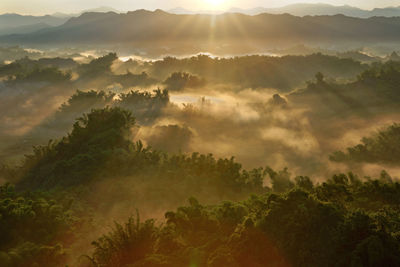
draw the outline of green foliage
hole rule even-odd
[[[12,85],[18,83],[41,82],[56,83],[66,82],[70,80],[72,76],[69,72],[64,73],[55,67],[46,67],[42,68],[36,67],[31,70],[24,72],[19,72],[13,76],[9,76],[8,81],[7,79],[7,84]]]
[[[0,46],[0,62],[1,62],[9,60],[16,60],[25,58],[29,56],[29,57],[33,57],[37,58],[43,55],[39,52],[27,50],[23,48],[18,46],[14,46],[6,47],[2,46],[1,48]]]
[[[385,187],[399,187],[400,184],[379,180],[361,182],[352,174],[347,175],[341,174],[333,177],[326,184],[313,186],[308,177],[300,177],[296,179],[298,186],[302,185],[307,188],[307,192],[299,188],[279,193],[252,196],[247,200],[240,202],[224,202],[218,205],[203,206],[195,198],[190,198],[188,206],[180,207],[174,212],[165,213],[166,223],[157,228],[152,220],[144,223],[130,219],[124,228],[119,225],[109,234],[94,243],[95,249],[93,257],[96,266],[186,266],[193,264],[200,266],[273,266],[397,266],[400,262],[398,203],[389,201],[384,197],[386,190],[375,189],[375,195],[363,193],[370,183],[379,183]],[[337,190],[334,186],[342,186],[348,194],[334,195]],[[110,263],[110,255],[118,255],[116,263]],[[134,234],[129,238],[129,228],[135,228]],[[107,255],[104,261],[100,255]],[[376,200],[380,202],[379,206],[375,205]],[[396,194],[400,198],[400,190]]]
[[[261,266],[267,264],[271,266],[397,266],[400,261],[400,223],[399,219],[400,183],[383,171],[378,179],[360,179],[352,173],[335,175],[321,184],[314,185],[309,177],[299,176],[293,179],[287,168],[277,172],[268,167],[246,171],[233,159],[216,159],[211,154],[171,155],[145,148],[140,141],[134,143],[128,138],[135,121],[131,113],[118,107],[95,109],[77,119],[70,134],[57,142],[50,141],[47,146],[35,147],[33,155],[28,156],[21,170],[23,176],[16,188],[31,190],[49,190],[57,195],[61,203],[69,203],[67,197],[83,188],[86,194],[95,185],[95,181],[119,177],[124,187],[131,178],[136,184],[143,176],[151,187],[148,197],[154,196],[171,185],[169,191],[179,199],[206,190],[208,198],[242,199],[252,193],[257,193],[246,200],[237,202],[225,201],[218,205],[203,205],[195,198],[189,198],[189,205],[165,214],[166,224],[159,225],[153,220],[141,222],[138,215],[123,225],[116,223],[112,231],[93,242],[94,252],[88,259],[95,266]],[[18,193],[9,185],[1,187],[0,218],[0,233],[3,238],[0,243],[0,259],[10,265],[18,266],[48,263],[62,264],[67,254],[62,241],[66,236],[71,236],[71,229],[75,224],[74,213],[82,219],[86,216],[76,210],[72,213],[70,204],[61,204],[40,196],[45,193]],[[134,102],[142,98],[152,99],[152,95],[131,93],[118,101]],[[96,201],[80,196],[84,209],[100,205]],[[90,92],[80,95],[104,101],[108,96]],[[273,188],[264,187],[264,181],[268,174]],[[168,95],[158,91],[157,95],[162,99]]]
[[[206,55],[200,55],[189,58],[179,59],[171,57],[167,57],[160,61],[157,61],[149,65],[150,73],[157,77],[165,77],[166,81],[173,82],[174,85],[180,85],[188,80],[182,70],[196,76],[203,77],[207,82],[239,84],[245,88],[249,87],[256,88],[276,88],[282,91],[288,91],[303,84],[314,77],[315,73],[320,72],[332,77],[341,77],[352,78],[368,68],[364,65],[351,59],[340,59],[337,57],[318,54],[313,54],[306,56],[293,56],[273,57],[256,55],[240,57],[226,58],[212,58]]]
[[[63,247],[63,243],[59,243],[61,239],[68,239],[72,240],[74,235],[72,231],[77,221],[68,208],[55,202],[39,195],[29,194],[18,194],[11,185],[7,184],[0,187],[0,266],[45,266],[62,264],[66,260],[67,254]]]
[[[195,88],[204,86],[206,84],[205,80],[198,77],[185,72],[173,72],[164,82],[165,86],[166,84],[166,89],[170,91],[178,91],[182,90],[186,88]]]
[[[12,63],[0,66],[0,77],[9,77],[13,78],[17,81],[22,80],[37,81],[41,81],[56,82],[66,80],[71,78],[70,73],[69,73],[76,65],[75,61],[71,59],[57,58],[42,58],[38,60],[33,60],[27,57],[23,57],[23,58],[16,60]],[[68,70],[66,74],[64,74],[57,69],[66,69]]]
[[[128,71],[126,72],[128,73],[121,75],[116,75],[114,79],[116,83],[120,83],[123,87],[128,88],[134,86],[149,86],[156,83],[158,81],[148,76],[150,75],[143,71],[142,73],[138,74],[134,74]]]
[[[78,90],[67,100],[67,102],[62,104],[59,110],[59,113],[65,113],[82,114],[93,109],[103,108],[111,103],[115,95],[115,94],[111,92],[107,93],[103,91],[97,91],[91,90],[86,92]]]
[[[118,95],[118,100],[114,102],[114,105],[131,111],[138,119],[141,124],[148,124],[152,122],[156,119],[161,116],[163,108],[167,106],[169,102],[169,92],[166,90],[162,90],[158,89],[153,91],[153,94],[148,92],[131,91],[127,93],[122,93]]]
[[[150,123],[161,116],[163,110],[169,103],[169,95],[168,91],[154,90],[154,93],[135,91],[131,91],[127,93],[116,94],[112,92],[98,91],[91,90],[89,91],[83,91],[77,90],[59,109],[55,114],[40,125],[35,130],[39,131],[40,129],[58,131],[63,134],[69,130],[77,117],[81,116],[81,114],[90,112],[93,109],[102,109],[108,106],[115,107],[120,107],[128,110],[135,114],[135,117],[140,124],[145,125]]]
[[[1,166],[0,172],[1,178],[20,177],[16,189],[29,191],[25,193],[16,192],[9,184],[0,188],[0,262],[12,266],[55,266],[62,265],[68,252],[64,239],[71,240],[75,219],[68,203],[74,194],[78,194],[83,218],[93,207],[102,216],[99,206],[121,204],[120,199],[132,206],[137,204],[132,188],[146,197],[146,204],[155,200],[170,201],[175,206],[190,195],[204,199],[210,204],[221,199],[230,200],[217,205],[203,205],[195,198],[189,198],[189,204],[165,215],[166,223],[159,225],[153,220],[140,221],[139,216],[130,218],[126,224],[116,223],[112,231],[93,243],[95,253],[88,259],[97,266],[398,266],[400,261],[400,184],[384,171],[378,179],[360,179],[352,173],[335,175],[321,184],[314,184],[308,176],[298,176],[293,179],[287,168],[277,172],[270,167],[246,170],[232,158],[216,158],[210,154],[168,154],[154,150],[130,139],[131,130],[137,120],[141,125],[149,125],[162,115],[162,110],[170,104],[168,90],[157,90],[152,93],[137,91],[118,94],[101,91],[78,91],[56,113],[54,123],[63,123],[68,128],[72,119],[81,114],[88,112],[77,120],[70,133],[59,141],[50,141],[48,145],[35,147],[19,170]],[[312,77],[319,70],[315,81],[289,98],[291,105],[296,96],[310,101],[304,101],[318,117],[322,111],[312,105],[327,105],[328,112],[341,115],[352,114],[356,110],[366,116],[369,110],[385,102],[385,108],[398,108],[399,65],[392,62],[374,65],[360,75],[356,81],[348,84],[330,84],[321,72],[332,78],[345,72],[348,78],[367,67],[357,62],[319,55],[273,58],[256,56],[215,60],[205,55],[182,60],[171,58],[144,64],[147,73],[115,75],[110,68],[118,56],[110,54],[77,68],[80,77],[75,84],[104,79],[106,84],[118,81],[125,87],[140,85],[147,86],[156,81],[146,74],[161,76],[168,88],[177,90],[204,85],[203,76],[207,81],[240,83],[240,86],[271,87],[286,90]],[[361,144],[345,152],[337,152],[330,158],[335,161],[397,164],[400,126],[395,124],[371,137],[363,139]],[[58,82],[70,80],[72,76],[44,63],[38,67],[36,63],[25,60],[0,67],[0,75],[10,75],[9,82]],[[163,140],[153,143],[163,149],[174,141],[170,136],[180,139],[190,139],[190,129],[169,126],[159,128]],[[103,180],[116,198],[92,198]],[[276,94],[271,103],[284,106],[289,102]],[[271,188],[264,186],[267,175],[271,182]],[[57,196],[57,201],[50,200],[49,195]],[[195,74],[184,73],[183,69]]]
[[[268,166],[265,171],[265,172],[269,174],[272,183],[272,187],[273,191],[280,193],[283,192],[290,190],[294,185],[290,178],[290,173],[289,173],[287,168],[283,169],[282,171],[276,172],[270,168]]]
[[[135,120],[130,112],[119,108],[108,108],[102,109],[97,109],[77,119],[70,134],[58,142],[50,141],[47,146],[34,147],[33,155],[27,155],[23,168],[23,172],[25,172],[21,181],[18,185],[22,188],[36,189],[41,188],[53,188],[59,186],[70,186],[80,184],[85,184],[91,180],[101,164],[103,164],[120,150],[129,150],[132,144],[127,139],[130,133],[130,129],[134,126]]]
[[[173,183],[186,189],[176,194],[187,197],[189,192],[196,192],[194,188],[206,190],[212,190],[218,194],[231,198],[235,195],[244,196],[252,192],[265,192],[263,182],[266,172],[261,169],[255,169],[251,171],[243,170],[240,164],[231,159],[217,159],[210,155],[201,155],[197,153],[188,156],[182,154],[170,155],[145,148],[140,141],[134,143],[129,140],[131,129],[135,124],[135,120],[129,111],[116,107],[96,109],[77,119],[70,134],[59,141],[50,141],[47,146],[35,146],[32,155],[27,155],[24,163],[20,170],[21,180],[17,183],[18,188],[31,190],[64,188],[90,184],[98,180],[117,176],[138,179],[144,175],[150,177],[156,187],[159,183],[166,184]],[[142,101],[143,97],[149,99],[148,104],[154,103],[151,95],[131,92],[123,95],[119,101],[129,106],[130,102],[134,106],[136,101]],[[100,95],[93,92],[79,93],[80,97],[95,97],[102,101],[107,95]],[[159,94],[160,102],[168,96],[165,92],[157,91],[156,98]],[[64,110],[71,106],[63,106]],[[74,97],[69,101],[74,103]]]
[[[370,137],[365,137],[360,141],[363,143],[353,147],[347,148],[347,153],[339,151],[332,154],[329,158],[333,161],[339,162],[378,163],[382,163],[394,165],[398,165],[400,157],[400,124],[394,124],[381,130],[375,134]]]
[[[314,187],[312,180],[307,176],[297,176],[295,179],[296,186],[297,186],[302,189],[308,191],[312,191]]]
[[[138,214],[135,219],[134,217],[129,218],[128,222],[123,225],[116,223],[112,232],[101,237],[99,240],[92,243],[95,248],[95,251],[91,260],[92,263],[97,266],[125,266],[131,263],[137,262],[145,258],[147,255],[152,254],[156,245],[156,241],[158,230],[154,223],[154,220],[148,220],[142,223]]]
[[[117,54],[115,53],[110,53],[106,55],[105,56],[94,59],[91,62],[87,64],[83,64],[78,67],[78,71],[79,75],[83,78],[88,78],[96,76],[107,75],[111,75],[111,67],[114,61],[118,59]]]

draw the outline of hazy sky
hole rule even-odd
[[[261,6],[264,7],[276,7],[296,3],[319,3],[321,2],[336,5],[348,5],[357,6],[366,9],[371,9],[375,7],[400,6],[400,0],[315,0],[317,1],[309,0],[0,0],[0,13],[44,14],[46,13],[63,12],[65,13],[76,12],[86,9],[104,6],[109,6],[124,11],[139,9],[169,9],[177,7],[182,7],[193,10],[218,9],[223,9],[231,7],[249,8]]]

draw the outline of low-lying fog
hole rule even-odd
[[[53,82],[51,76],[45,77],[40,81],[35,80],[19,81],[17,75],[14,82],[6,81],[11,77],[4,75],[0,84],[1,106],[1,159],[7,162],[18,162],[22,155],[29,152],[32,145],[45,144],[48,139],[60,138],[69,130],[75,118],[91,109],[112,105],[119,105],[120,94],[136,90],[151,92],[156,89],[169,89],[169,103],[164,106],[156,107],[152,114],[147,113],[132,106],[134,115],[138,116],[138,126],[135,138],[156,149],[176,153],[211,153],[218,157],[234,157],[247,168],[251,168],[268,165],[276,169],[287,167],[296,174],[307,175],[320,179],[339,171],[346,171],[346,166],[330,162],[329,155],[335,151],[357,144],[362,137],[398,120],[397,112],[387,111],[366,116],[362,114],[342,114],[323,104],[324,98],[298,98],[295,93],[315,81],[314,74],[320,69],[325,70],[328,81],[352,82],[368,66],[345,59],[320,55],[293,57],[281,57],[259,56],[225,59],[203,55],[180,59],[172,58],[147,61],[132,56],[106,59],[97,70],[95,64],[86,64],[105,52],[97,51],[88,51],[80,54],[82,67],[67,68],[62,71],[72,76],[61,82]],[[112,93],[112,98],[90,95],[67,102],[76,90]],[[386,166],[375,166],[363,165],[357,170],[363,173],[366,169],[379,171]],[[188,77],[170,76],[176,71],[188,73]],[[310,64],[296,73],[289,68],[296,69],[299,64]],[[345,73],[346,65],[358,67],[352,69],[354,74]],[[340,97],[335,99],[339,108],[343,103]],[[34,50],[28,53],[48,53]],[[389,168],[393,172],[397,176],[397,169]],[[125,85],[121,79],[130,79]],[[325,64],[321,59],[333,62]],[[325,66],[336,63],[337,67]],[[54,65],[62,68],[61,62]],[[276,88],[268,84],[281,86]],[[90,68],[95,71],[92,75]],[[236,61],[243,65],[236,65]]]

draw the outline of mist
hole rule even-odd
[[[318,45],[308,43],[263,47],[264,39],[251,48],[228,37],[238,37],[227,21],[220,21],[227,31],[218,33],[234,45],[196,44],[190,34],[174,33],[179,46],[169,49],[159,39],[146,51],[135,45],[128,49],[118,42],[119,35],[110,41],[111,46],[98,47],[89,40],[84,44],[67,48],[38,46],[0,48],[0,193],[4,214],[14,208],[19,227],[28,231],[11,231],[0,248],[0,257],[12,267],[50,262],[55,266],[122,266],[143,263],[139,266],[187,266],[193,261],[202,266],[261,266],[264,259],[278,266],[301,266],[346,265],[375,241],[394,255],[375,261],[381,263],[386,259],[396,259],[399,226],[393,218],[398,215],[399,154],[399,106],[400,60],[396,45],[379,45],[372,36],[372,44],[353,43],[348,40],[334,45],[310,32]],[[308,242],[300,235],[322,225],[328,225],[314,241],[325,257],[312,256],[317,247],[307,247],[307,253],[300,255],[296,252]],[[342,249],[359,232],[365,233],[354,247]],[[277,38],[289,43],[291,39],[278,32]],[[262,250],[245,251],[253,243]],[[200,33],[204,22],[197,24]],[[337,233],[340,238],[332,237],[330,233]],[[158,32],[153,29],[147,37]],[[12,228],[12,220],[5,221]],[[283,242],[291,237],[292,243]],[[278,231],[281,224],[285,232]]]

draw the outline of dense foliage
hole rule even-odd
[[[188,192],[195,192],[201,190],[213,190],[221,196],[225,196],[263,191],[263,179],[266,173],[263,169],[255,169],[249,172],[242,169],[241,165],[235,162],[233,158],[229,159],[216,159],[211,155],[202,155],[195,153],[189,156],[183,154],[171,155],[145,148],[140,141],[134,143],[129,141],[130,129],[134,126],[135,121],[130,112],[119,107],[93,110],[77,120],[70,134],[59,141],[50,141],[48,145],[35,147],[32,155],[28,155],[24,163],[18,171],[21,179],[17,184],[19,188],[28,189],[46,189],[63,188],[92,183],[97,179],[117,176],[138,178],[143,175],[151,177],[154,190],[161,185],[175,184],[177,188],[171,190],[180,190],[182,185],[186,189],[179,193],[187,196]]]
[[[112,231],[93,242],[94,250],[93,254],[80,260],[81,265],[108,266],[340,266],[397,266],[400,262],[399,232],[400,183],[394,180],[384,171],[378,179],[361,179],[352,173],[336,175],[321,184],[314,185],[309,177],[301,176],[293,178],[287,169],[276,171],[268,167],[245,171],[232,159],[216,159],[211,155],[170,155],[144,148],[142,144],[129,141],[129,132],[135,121],[130,112],[119,108],[94,109],[78,119],[69,135],[44,147],[37,147],[21,168],[22,177],[16,188],[30,190],[50,190],[57,200],[53,201],[41,193],[17,193],[9,184],[1,188],[1,214],[2,234],[1,257],[11,266],[22,266],[26,263],[40,265],[43,261],[52,262],[56,265],[65,262],[68,252],[62,247],[72,245],[64,240],[75,240],[71,231],[78,220],[73,217],[86,218],[75,208],[70,211],[72,195],[85,207],[96,209],[101,208],[90,191],[98,181],[113,178],[113,190],[118,189],[117,195],[125,193],[115,185],[119,183],[116,177],[124,177],[121,183],[125,185],[131,180],[138,184],[144,175],[154,190],[147,197],[160,193],[167,199],[171,198],[159,189],[173,184],[172,193],[188,197],[206,189],[208,197],[220,196],[224,199],[246,199],[241,201],[225,201],[218,205],[203,205],[193,197],[189,199],[189,205],[165,214],[165,225],[153,220],[140,221],[139,214],[129,219],[125,224],[116,223]],[[263,185],[268,176],[271,183],[270,187]],[[114,201],[120,201],[116,194]]]
[[[330,156],[330,160],[339,162],[374,163],[381,163],[393,165],[398,165],[400,157],[400,124],[394,124],[378,132],[374,135],[370,137],[365,137],[361,140],[362,144],[359,144],[353,147],[347,148],[347,153],[340,151],[336,152]]]
[[[166,86],[167,90],[174,91],[179,91],[184,89],[185,88],[196,88],[204,86],[207,82],[205,80],[198,77],[185,72],[173,72],[164,82],[164,83],[167,87]]]
[[[39,144],[19,162],[7,165],[0,157],[0,195],[0,266],[174,266],[400,266],[400,183],[383,170],[379,178],[359,178],[354,174],[322,175],[332,170],[318,172],[319,184],[307,176],[292,176],[288,168],[274,169],[266,165],[295,167],[298,174],[305,168],[315,174],[316,170],[329,169],[326,155],[338,149],[333,143],[361,125],[371,127],[370,120],[398,116],[400,64],[395,62],[375,63],[369,66],[352,60],[317,54],[307,56],[214,58],[203,55],[181,59],[169,57],[155,61],[130,60],[122,62],[113,53],[83,62],[60,58],[32,59],[24,58],[0,66],[1,119],[0,136],[4,144],[0,151],[8,156],[23,147]],[[331,155],[331,161],[359,164],[399,165],[400,125],[394,124],[362,140],[361,144]],[[199,96],[199,103],[179,105],[179,97],[185,100],[186,94]],[[218,105],[198,94],[208,90]],[[246,156],[251,162],[238,161],[230,155]],[[117,221],[112,229],[106,228],[112,221]],[[276,87],[275,91],[260,89],[265,87]],[[17,145],[8,147],[8,139]],[[290,91],[304,83],[304,88]],[[355,123],[348,132],[345,126]],[[203,154],[210,151],[223,155]],[[139,213],[129,217],[136,208]],[[156,90],[150,87],[155,85],[161,86]],[[188,198],[190,204],[182,206]]]
[[[27,156],[22,171],[26,173],[19,185],[23,188],[52,188],[58,186],[69,186],[84,183],[93,178],[94,173],[97,171],[98,166],[103,164],[114,156],[120,150],[129,148],[130,144],[127,140],[130,129],[134,124],[135,120],[130,112],[116,108],[96,109],[80,118],[74,125],[71,133],[58,142],[50,141],[47,146],[34,147],[33,155]]]
[[[196,88],[204,86],[208,82],[239,85],[244,87],[263,88],[276,88],[282,91],[287,91],[300,86],[312,78],[319,70],[329,77],[351,79],[365,70],[369,67],[351,59],[343,59],[333,56],[328,56],[320,54],[316,54],[305,56],[286,56],[282,57],[252,56],[229,58],[213,58],[206,55],[200,55],[189,58],[181,59],[170,57],[152,62],[135,61],[131,60],[114,65],[118,60],[118,56],[114,53],[110,53],[102,57],[96,58],[87,63],[79,64],[71,59],[53,58],[34,60],[24,58],[5,65],[0,66],[0,77],[17,75],[23,77],[29,75],[35,67],[39,71],[50,68],[60,69],[71,72],[76,72],[79,77],[75,82],[79,85],[105,87],[116,82],[126,88],[137,86],[148,86],[163,83],[167,90],[181,90],[186,87],[191,88]],[[56,70],[52,70],[54,76],[59,75]],[[49,73],[47,77],[51,82],[53,78]],[[114,73],[115,67],[119,73]],[[34,72],[30,75],[37,76]]]
[[[81,114],[88,112],[92,109],[104,108],[108,106],[120,107],[130,111],[135,114],[135,116],[140,123],[144,124],[157,118],[161,113],[163,108],[165,108],[169,102],[169,93],[165,90],[154,90],[153,94],[148,92],[132,91],[125,93],[116,94],[111,92],[97,91],[92,90],[86,92],[78,91],[69,98],[67,102],[63,104],[55,116],[54,120],[59,121],[63,119],[67,119],[69,124],[71,124],[75,118]]]
[[[350,59],[340,59],[336,57],[319,54],[314,54],[307,56],[295,56],[273,57],[255,55],[251,56],[228,58],[212,58],[206,55],[200,55],[195,57],[180,59],[168,57],[160,61],[157,61],[148,67],[150,73],[156,76],[167,77],[174,72],[186,71],[204,78],[208,81],[238,84],[245,86],[256,88],[262,87],[271,88],[276,88],[282,91],[288,91],[300,85],[306,81],[312,78],[314,74],[320,71],[331,77],[343,77],[350,78],[358,74],[367,68],[367,66]]]
[[[242,202],[224,202],[218,205],[204,206],[195,199],[189,199],[190,205],[178,208],[175,212],[165,213],[166,225],[157,226],[152,219],[141,223],[138,217],[132,218],[124,225],[116,224],[114,230],[93,243],[95,250],[91,262],[96,266],[285,266],[396,266],[400,263],[399,236],[400,226],[398,218],[399,214],[400,184],[389,179],[384,174],[381,178],[362,181],[351,173],[338,175],[320,185],[315,186],[305,177],[298,179],[291,190],[281,193],[273,192],[258,196],[254,195]]]
[[[352,116],[369,117],[397,111],[399,107],[399,89],[398,85],[400,81],[400,63],[390,61],[386,63],[376,63],[359,75],[355,81],[343,84],[327,81],[321,73],[316,76],[316,82],[309,82],[306,88],[293,92],[289,95],[289,99],[300,106],[308,106],[310,109],[310,113],[315,113],[316,116],[327,116],[331,117],[336,116]]]
[[[74,229],[78,222],[69,208],[71,203],[62,204],[48,198],[39,194],[27,193],[23,194],[16,192],[10,183],[0,187],[0,266],[56,266],[62,264],[68,256],[64,246],[69,246],[71,243],[64,240],[74,241],[76,233]]]

